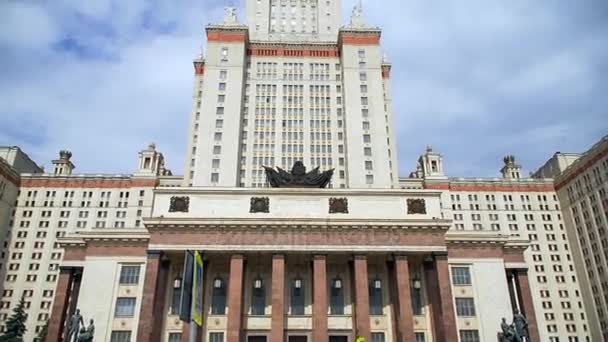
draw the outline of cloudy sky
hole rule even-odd
[[[584,151],[608,132],[608,2],[604,0],[567,1],[429,0],[369,0],[364,2],[366,20],[383,28],[382,45],[393,64],[392,83],[398,135],[400,172],[405,175],[414,168],[415,160],[428,143],[443,155],[449,176],[496,177],[504,154],[514,154],[527,172],[539,166],[556,151],[571,152]],[[135,171],[138,151],[154,140],[175,173],[182,173],[192,89],[192,60],[204,43],[204,25],[221,20],[225,0],[99,0],[83,1],[61,0],[4,0],[0,5],[0,145],[19,145],[36,161],[48,166],[59,149],[72,149],[78,172],[128,173]],[[345,20],[354,1],[343,1]],[[244,0],[235,1],[242,19]]]

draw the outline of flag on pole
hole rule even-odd
[[[202,326],[203,320],[203,262],[201,254],[197,251],[194,256],[193,284],[192,293],[192,319],[197,325]]]

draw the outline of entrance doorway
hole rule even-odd
[[[329,342],[348,342],[348,336],[329,336]]]
[[[289,336],[288,338],[288,342],[307,342],[307,336]]]
[[[247,342],[267,342],[267,337],[265,336],[248,336],[247,338]]]

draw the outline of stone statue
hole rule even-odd
[[[77,309],[75,313],[71,316],[68,322],[68,331],[67,342],[79,341],[78,338],[79,333],[81,325],[82,325],[84,329],[84,321],[79,309]]]
[[[516,333],[514,326],[511,324],[511,325],[506,322],[506,318],[503,317],[502,320],[501,324],[502,336],[501,342],[521,342],[521,338],[518,337]]]
[[[518,309],[514,310],[513,320],[513,324],[517,333],[515,334],[522,338],[525,338],[525,341],[528,342],[529,341],[528,322],[526,318],[520,313]]]
[[[282,187],[324,188],[328,185],[333,174],[333,169],[324,172],[320,172],[318,167],[307,173],[304,164],[300,161],[296,161],[293,166],[291,172],[288,172],[278,167],[274,169],[270,167],[262,166],[265,170],[267,181],[273,187],[277,188]]]
[[[91,319],[90,320],[89,326],[85,328],[83,324],[83,326],[80,330],[80,334],[77,341],[80,342],[92,342],[93,340],[95,328],[94,325],[94,321],[95,320]]]

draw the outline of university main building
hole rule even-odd
[[[498,341],[503,316],[509,324],[518,310],[527,320],[528,342],[605,341],[608,337],[608,236],[608,137],[583,154],[557,153],[528,179],[512,156],[505,157],[500,179],[447,178],[441,154],[427,146],[409,177],[398,177],[390,82],[390,66],[380,47],[381,30],[365,23],[360,6],[355,8],[346,27],[341,25],[339,0],[247,0],[247,25],[240,24],[233,9],[227,8],[223,21],[207,27],[207,52],[194,60],[194,92],[184,176],[172,176],[153,143],[140,152],[136,172],[130,175],[77,174],[71,152],[61,151],[48,174],[17,147],[0,147],[0,187],[1,277],[0,328],[3,332],[11,311],[23,297],[28,315],[26,341],[31,341],[48,321],[48,341],[66,341],[78,309],[87,325],[94,319],[94,341],[327,342],[353,342],[360,337],[373,342],[457,342]],[[193,253],[197,272],[191,273]]]

